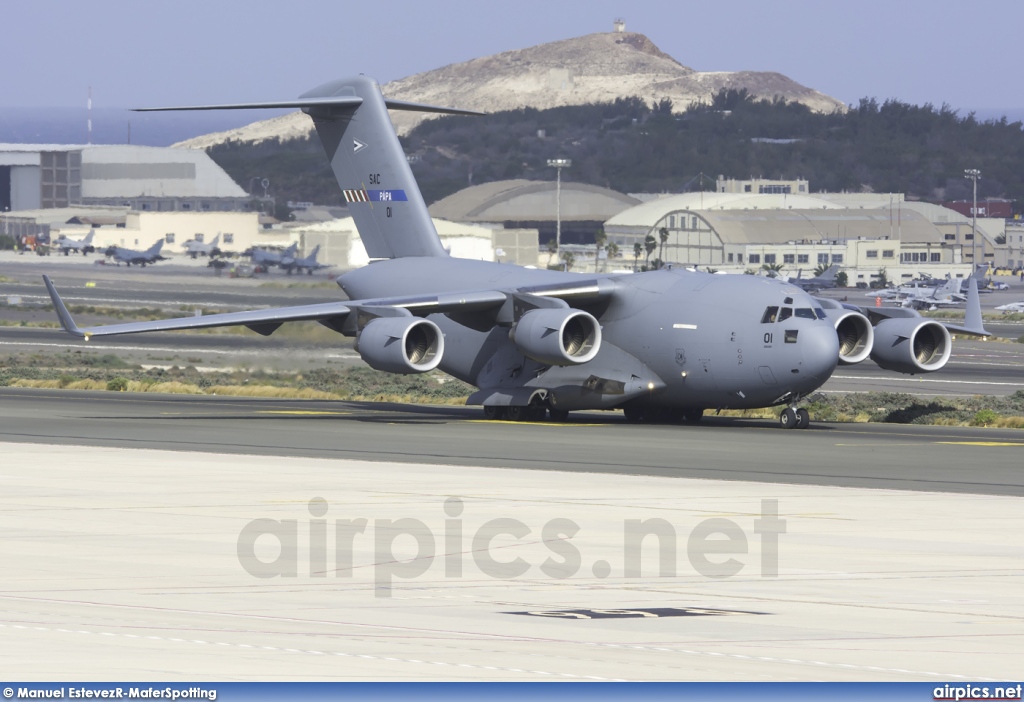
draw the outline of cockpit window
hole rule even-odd
[[[814,311],[818,319],[823,320],[827,319],[827,316],[823,309],[819,308],[814,308]]]
[[[795,316],[799,318],[811,319],[815,319],[815,315],[814,311],[810,308],[797,308],[795,311]]]
[[[761,321],[762,324],[770,323],[774,323],[777,319],[779,307],[775,306],[770,306],[766,308]]]
[[[778,321],[783,321],[791,317],[793,313],[792,308],[787,307],[783,307],[780,312]]]

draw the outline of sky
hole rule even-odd
[[[773,70],[852,105],[863,97],[949,105],[961,112],[1001,109],[1024,112],[1024,93],[1018,80],[1022,60],[1014,36],[1024,24],[1023,0],[980,0],[972,4],[935,0],[768,0],[691,1],[519,0],[505,3],[451,0],[368,2],[345,0],[290,0],[283,2],[220,0],[32,0],[1,0],[4,23],[0,107],[83,106],[91,85],[94,106],[123,107],[289,99],[322,82],[362,72],[384,82],[477,57],[611,29],[614,18],[624,18],[627,30],[642,33],[679,62],[700,71]]]

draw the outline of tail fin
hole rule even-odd
[[[832,282],[836,277],[839,270],[839,264],[833,264],[824,271],[820,277],[822,281]]]
[[[308,107],[303,110],[312,117],[318,134],[370,258],[388,258],[447,255],[442,246],[388,114],[388,108],[460,113],[466,112],[385,100],[377,83],[370,78],[359,76],[322,85],[303,95],[302,99],[348,96],[360,97],[360,104],[347,109]]]
[[[165,240],[161,238],[148,249],[145,253],[154,255],[159,254],[161,250]]]
[[[320,245],[317,245],[312,251],[306,259],[311,262],[316,263],[319,250],[321,249]]]
[[[211,247],[215,247],[218,245],[220,238],[221,235],[218,233],[210,243]]]
[[[137,109],[143,111],[279,108],[300,108],[311,117],[343,193],[370,259],[424,256],[446,256],[389,117],[387,110],[394,109],[453,114],[481,114],[476,112],[384,99],[376,81],[363,75],[324,84],[304,94],[297,100],[257,103]]]
[[[96,232],[90,231],[84,238],[81,243],[85,246],[90,246]]]

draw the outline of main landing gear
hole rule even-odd
[[[809,412],[803,408],[787,407],[781,414],[779,420],[781,429],[804,429],[808,427],[810,422]]]

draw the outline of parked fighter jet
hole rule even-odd
[[[281,252],[277,252],[254,247],[249,252],[253,266],[265,272],[272,266],[279,266],[284,259],[289,258],[294,258],[297,250],[297,243],[293,243],[288,248]]]
[[[330,264],[318,263],[317,258],[320,248],[318,244],[308,256],[303,258],[289,257],[283,257],[278,265],[290,275],[296,271],[300,273],[304,271],[309,275],[318,270],[331,267]]]
[[[422,373],[438,368],[479,388],[468,404],[483,405],[486,417],[564,419],[571,409],[622,409],[629,420],[683,419],[695,423],[707,409],[785,406],[779,421],[783,428],[807,427],[810,415],[798,404],[828,380],[838,364],[857,363],[870,357],[883,369],[912,374],[938,371],[951,356],[950,331],[985,336],[975,285],[964,326],[945,326],[902,308],[862,308],[814,298],[794,285],[754,276],[717,275],[677,268],[626,275],[587,275],[452,258],[443,249],[386,110],[390,109],[462,113],[466,112],[385,99],[374,80],[361,76],[325,84],[292,101],[180,109],[299,107],[312,118],[372,263],[337,278],[351,300],[87,328],[77,327],[49,278],[43,278],[64,330],[81,338],[155,331],[242,325],[268,336],[287,321],[311,320],[356,339],[356,349],[371,368],[398,373]]]
[[[90,231],[82,240],[73,240],[63,235],[54,242],[60,252],[67,256],[73,251],[82,253],[84,255],[94,252],[96,248],[91,245],[96,232]]]
[[[218,247],[220,237],[219,233],[213,240],[208,243],[201,242],[194,239],[184,242],[185,253],[189,255],[192,259],[196,259],[199,255],[213,257],[222,253]]]
[[[994,310],[1001,311],[1005,314],[1010,313],[1017,313],[1024,312],[1024,301],[1019,301],[995,307]]]
[[[802,271],[798,272],[798,278],[789,278],[788,282],[799,287],[807,292],[816,292],[822,289],[832,288],[836,287],[836,276],[839,271],[839,264],[833,264],[820,274],[822,275],[806,279],[801,278]]]
[[[123,262],[129,267],[133,264],[143,267],[161,260],[167,260],[159,254],[165,240],[159,239],[155,244],[145,251],[138,251],[115,246],[110,247],[106,252],[106,255],[113,258],[119,265]]]

